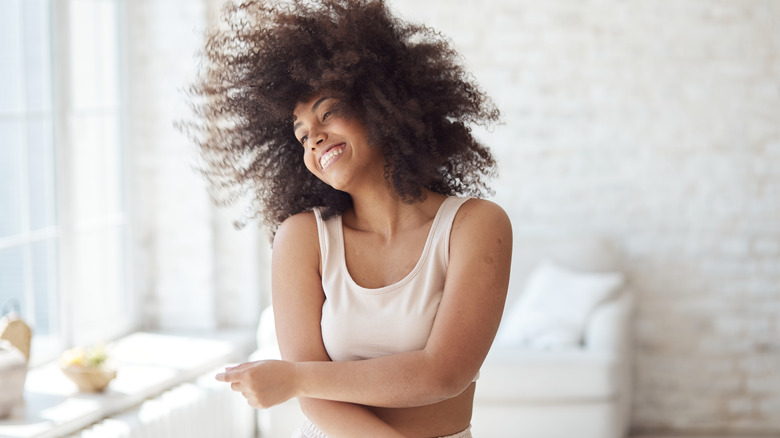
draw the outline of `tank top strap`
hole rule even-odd
[[[340,271],[340,262],[343,251],[341,247],[343,244],[341,225],[341,215],[336,215],[324,221],[320,208],[316,207],[313,210],[317,222],[323,279],[328,276],[337,275]]]
[[[449,249],[450,237],[455,217],[460,208],[471,197],[456,197],[452,196],[445,199],[440,208],[438,219],[434,225],[436,228],[432,231],[433,242],[438,242],[436,251],[440,251],[439,255],[444,262],[445,266],[449,263]]]

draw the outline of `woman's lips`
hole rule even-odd
[[[321,168],[325,169],[328,166],[343,152],[345,145],[343,144],[339,144],[328,149],[326,153],[320,158],[320,162]]]

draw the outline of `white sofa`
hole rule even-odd
[[[632,295],[624,285],[588,313],[583,329],[581,344],[574,348],[542,348],[495,344],[482,367],[477,387],[472,423],[475,438],[519,437],[526,438],[616,438],[625,436],[630,420],[632,365],[630,318],[633,306]],[[609,243],[601,239],[564,236],[548,238],[516,235],[510,286],[505,313],[507,319],[524,292],[526,281],[542,260],[548,260],[570,269],[585,272],[619,271],[619,257]],[[260,438],[288,438],[303,418],[296,400],[291,400],[274,408],[258,411],[258,423]],[[263,313],[258,329],[258,349],[252,356],[253,360],[279,358],[274,332],[272,311],[269,307]],[[504,320],[499,335],[509,327]]]
[[[576,348],[550,349],[500,345],[498,339],[483,365],[478,383],[472,420],[474,436],[480,438],[515,437],[542,438],[616,438],[626,436],[630,421],[631,391],[633,376],[631,315],[633,311],[633,295],[624,282],[607,298],[586,315],[581,342]],[[558,237],[546,238],[515,236],[511,279],[504,319],[498,337],[509,325],[512,310],[524,292],[529,276],[537,270],[541,260],[551,260],[560,265],[584,274],[610,272],[620,272],[620,258],[614,247],[606,240],[594,237]]]

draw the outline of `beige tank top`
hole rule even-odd
[[[449,257],[449,239],[453,221],[458,209],[469,198],[449,197],[444,200],[434,219],[420,258],[410,273],[397,283],[374,289],[364,288],[353,280],[346,266],[341,215],[323,221],[319,210],[315,208],[322,262],[322,284],[326,298],[322,310],[321,330],[325,347],[332,361],[360,360],[398,353],[423,349],[428,340],[443,292]]]

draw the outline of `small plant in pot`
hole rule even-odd
[[[61,358],[60,365],[63,372],[69,379],[75,383],[80,391],[85,392],[102,392],[116,376],[116,369],[109,364],[109,357],[105,349],[101,344],[93,347],[75,347],[64,352]]]

